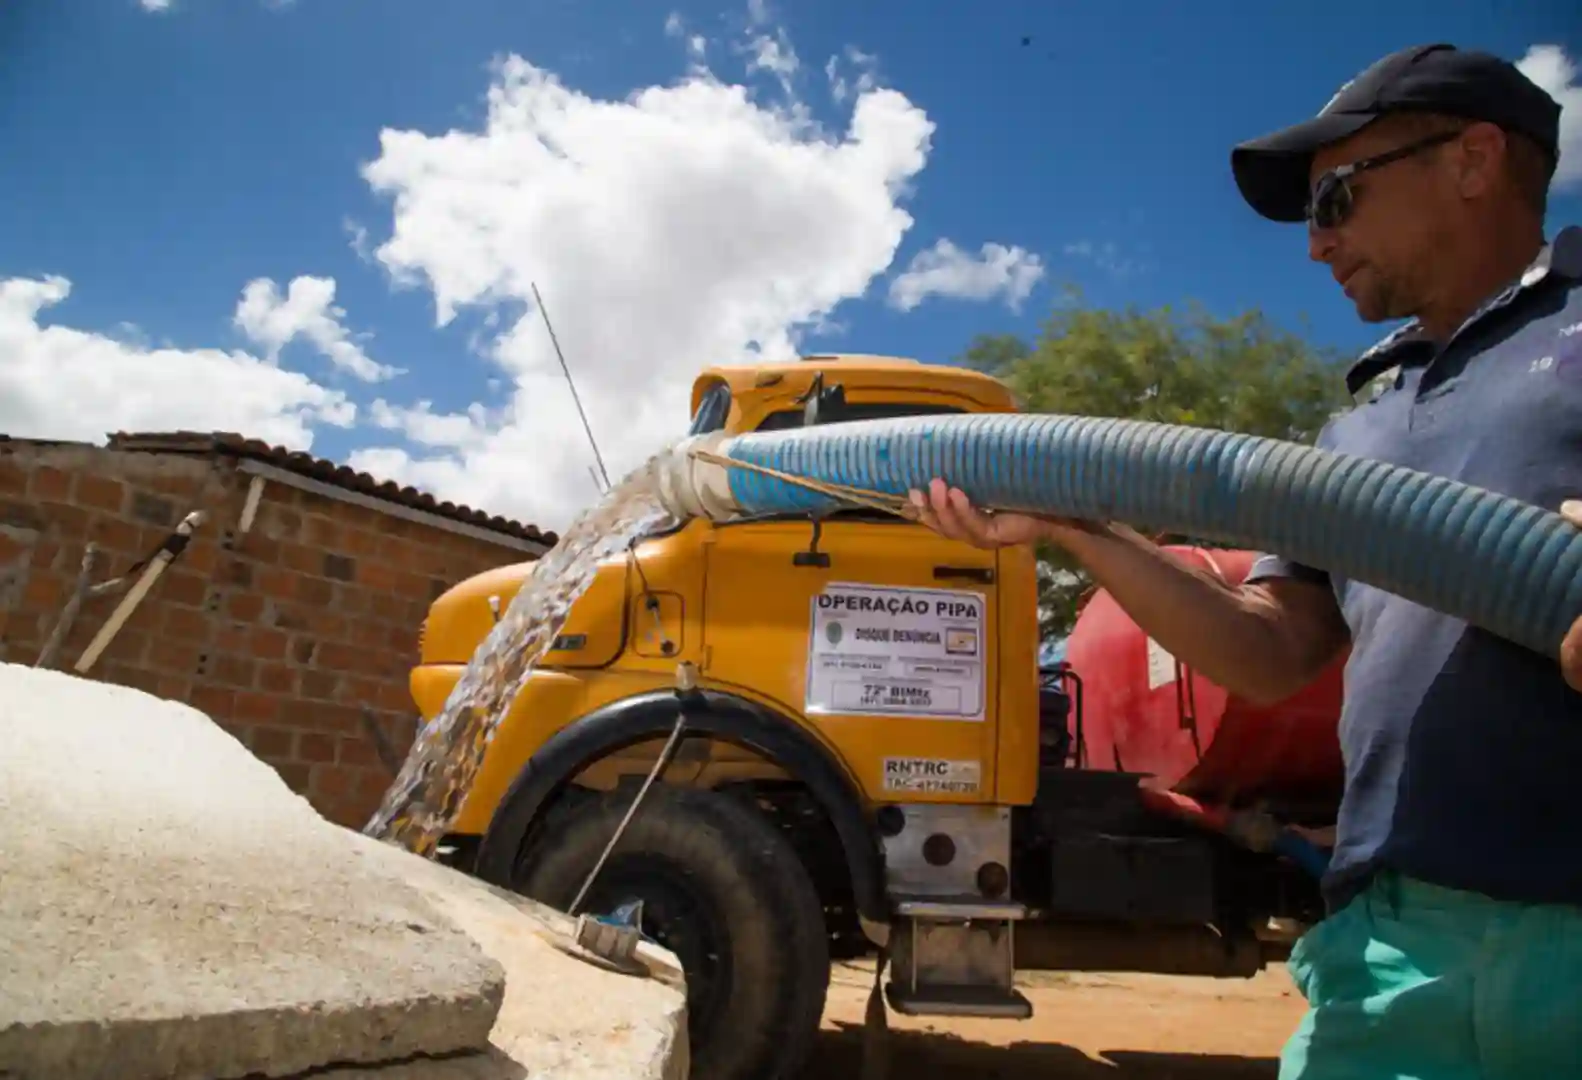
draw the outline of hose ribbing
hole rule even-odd
[[[1210,429],[1119,419],[1019,413],[875,420],[733,437],[719,446],[723,456],[802,477],[900,496],[938,476],[962,490],[978,505],[1149,527],[1272,552],[1391,592],[1553,657],[1565,633],[1582,611],[1582,533],[1555,513],[1497,493],[1405,468],[1289,442]],[[745,514],[833,509],[836,500],[790,483],[742,469],[731,469],[730,493]]]

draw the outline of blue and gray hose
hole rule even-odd
[[[1289,442],[1208,429],[1119,419],[1021,413],[869,420],[779,432],[689,438],[656,464],[662,497],[673,513],[719,519],[779,513],[814,513],[838,508],[842,500],[777,477],[699,460],[692,449],[799,478],[902,496],[938,477],[963,490],[976,505],[1089,520],[1114,521],[1267,551],[1381,588],[1552,657],[1582,608],[1582,532],[1553,512],[1503,495],[1409,469]]]

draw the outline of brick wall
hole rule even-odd
[[[361,710],[369,709],[400,754],[409,746],[416,719],[405,681],[415,659],[418,628],[429,604],[441,591],[481,570],[532,557],[520,551],[268,481],[249,532],[236,534],[252,476],[238,472],[229,458],[107,450],[87,446],[0,441],[0,661],[34,663],[76,581],[85,545],[92,540],[101,549],[96,581],[119,574],[157,547],[189,510],[204,509],[209,518],[120,631],[88,676],[193,704],[238,738],[331,820],[361,828],[390,782],[363,725]],[[54,666],[68,670],[115,607],[119,595],[86,602]]]

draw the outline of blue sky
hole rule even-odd
[[[609,458],[629,468],[684,426],[684,394],[697,368],[757,348],[886,352],[947,361],[977,332],[1034,332],[1066,281],[1102,305],[1202,302],[1224,315],[1254,306],[1327,344],[1356,349],[1380,334],[1360,324],[1323,269],[1306,261],[1302,230],[1260,221],[1239,201],[1227,165],[1233,142],[1313,114],[1342,82],[1379,55],[1408,43],[1446,40],[1519,58],[1546,44],[1550,69],[1582,60],[1582,21],[1564,1],[1294,5],[797,0],[778,4],[577,0],[167,0],[8,0],[0,19],[0,433],[92,439],[116,429],[227,428],[297,445],[478,505],[556,527],[593,496],[589,455],[528,295],[539,283]],[[1582,177],[1554,196],[1551,223],[1582,222]],[[930,278],[905,273],[943,241],[956,253]],[[1575,144],[1581,107],[1572,74],[1567,119]]]

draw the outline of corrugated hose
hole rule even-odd
[[[1556,513],[1504,495],[1402,467],[1286,441],[1203,428],[1132,420],[1039,414],[981,414],[856,421],[770,433],[694,437],[679,444],[660,481],[673,512],[722,518],[794,512],[818,513],[854,503],[881,506],[905,514],[904,497],[937,477],[961,489],[980,507],[1152,527],[1283,556],[1388,591],[1552,657],[1582,608],[1582,533]]]

